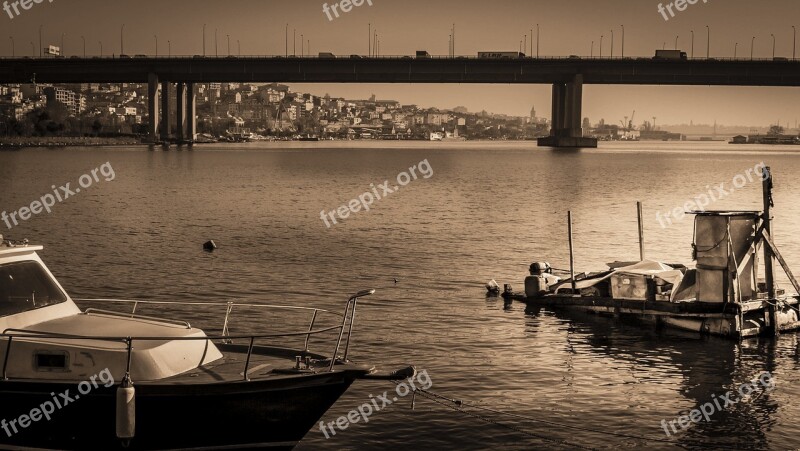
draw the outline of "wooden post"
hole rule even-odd
[[[576,285],[574,269],[574,259],[573,238],[572,215],[571,211],[568,211],[568,228],[569,250],[570,274],[571,279],[571,283],[573,294],[576,292]]]
[[[764,249],[764,260],[765,276],[768,294],[768,299],[770,303],[769,311],[771,327],[775,336],[778,336],[780,332],[778,321],[778,308],[775,299],[776,295],[775,291],[774,274],[774,255],[770,246],[765,244]],[[772,189],[773,183],[770,167],[764,167],[762,179],[763,201],[763,209],[762,226],[768,236],[771,236],[771,223]]]
[[[642,202],[637,202],[638,224],[639,241],[640,253],[640,261],[644,261],[645,259],[644,231],[643,216],[643,207]]]

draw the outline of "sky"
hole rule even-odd
[[[705,56],[707,49],[712,57],[732,57],[738,41],[737,56],[749,58],[751,49],[756,58],[772,58],[774,33],[776,56],[793,57],[793,25],[800,27],[800,3],[796,0],[701,0],[666,20],[657,7],[671,1],[639,0],[486,0],[373,0],[329,20],[321,0],[169,0],[44,0],[17,15],[0,11],[0,56],[11,56],[12,48],[17,55],[30,55],[32,46],[37,47],[40,26],[45,44],[61,45],[62,33],[66,55],[82,54],[85,39],[87,54],[100,54],[100,41],[105,54],[120,53],[122,33],[126,54],[154,54],[157,40],[159,53],[187,55],[203,54],[203,24],[207,54],[227,55],[229,35],[231,53],[245,55],[284,54],[287,46],[286,27],[288,23],[288,53],[301,53],[300,39],[310,41],[311,53],[330,52],[339,55],[368,54],[370,28],[379,32],[381,55],[410,55],[421,49],[436,55],[448,55],[450,29],[455,23],[456,55],[473,55],[480,51],[516,51],[527,33],[526,47],[530,47],[531,30],[539,24],[539,55],[544,56],[590,55],[599,53],[602,34],[604,56],[609,54],[613,29],[615,57],[622,52],[622,26],[625,30],[625,56],[653,56],[655,49],[678,47],[691,54],[691,31],[694,30],[694,55]],[[765,126],[779,122],[793,125],[800,117],[800,89],[792,88],[633,86],[587,85],[584,89],[584,115],[594,122],[601,118],[616,123],[635,109],[638,121],[656,117],[659,124],[710,123]],[[464,106],[471,110],[527,116],[534,105],[540,117],[550,116],[550,87],[546,85],[467,85],[350,84],[294,85],[294,89],[353,99],[375,96],[408,104],[446,108]]]

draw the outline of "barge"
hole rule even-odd
[[[606,271],[576,274],[573,265],[572,217],[569,213],[570,268],[561,278],[547,262],[531,264],[529,276],[525,279],[525,294],[517,294],[507,285],[503,298],[556,309],[577,309],[615,317],[632,317],[660,326],[737,339],[765,335],[777,336],[782,333],[800,329],[799,297],[776,287],[775,270],[780,266],[796,292],[800,294],[800,286],[772,238],[771,217],[773,178],[769,167],[763,171],[764,211],[694,211],[689,213],[695,215],[694,238],[692,246],[694,264],[689,266],[645,259],[641,207],[639,203],[640,262],[610,262]]]

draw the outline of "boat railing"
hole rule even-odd
[[[231,344],[234,340],[248,340],[248,349],[243,372],[244,380],[249,380],[248,371],[252,354],[257,340],[266,340],[289,337],[305,337],[304,352],[309,352],[308,344],[311,336],[338,330],[335,348],[331,355],[328,371],[333,372],[336,361],[347,362],[354,325],[355,312],[358,299],[373,294],[376,290],[365,290],[352,295],[346,303],[344,315],[324,309],[295,306],[238,303],[232,302],[218,303],[149,301],[101,299],[73,299],[82,302],[134,303],[132,313],[114,312],[88,308],[83,314],[96,313],[122,315],[127,317],[170,322],[177,322],[149,316],[137,315],[134,310],[141,304],[161,304],[171,306],[191,305],[198,306],[225,306],[226,312],[222,335],[209,335],[190,337],[160,336],[107,336],[62,334],[31,330],[7,328],[0,335],[0,339],[7,338],[6,347],[2,370],[2,380],[9,380],[7,372],[9,358],[14,340],[26,339],[81,340],[94,340],[125,343],[127,347],[127,359],[126,376],[129,376],[134,341],[220,341]],[[229,317],[234,307],[251,307],[273,309],[311,311],[312,315],[308,330],[300,332],[292,332],[265,334],[249,334],[231,335],[228,329]],[[317,329],[313,329],[320,312],[335,315],[342,318],[341,324]],[[339,359],[339,351],[342,345],[345,329],[347,332],[343,357]],[[188,322],[181,321],[180,324],[191,328]]]
[[[230,318],[235,308],[245,308],[266,309],[290,311],[302,311],[311,312],[311,322],[309,328],[309,332],[313,327],[319,314],[329,314],[340,318],[344,315],[340,313],[320,308],[268,304],[246,303],[232,301],[222,302],[183,302],[161,301],[117,299],[96,298],[98,299],[79,298],[75,298],[74,301],[81,302],[115,304],[127,304],[131,305],[131,310],[129,313],[117,312],[119,315],[131,318],[156,319],[159,318],[148,317],[137,314],[137,310],[140,306],[157,305],[171,307],[191,306],[214,307],[223,307],[225,311],[222,327],[222,335],[229,335]],[[185,321],[162,319],[162,321],[180,322],[185,324]],[[99,310],[93,309],[87,309],[83,313],[89,313]],[[308,350],[308,338],[305,343],[305,349]]]

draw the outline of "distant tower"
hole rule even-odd
[[[531,121],[535,123],[537,118],[536,114],[535,105],[533,105],[530,113]]]

